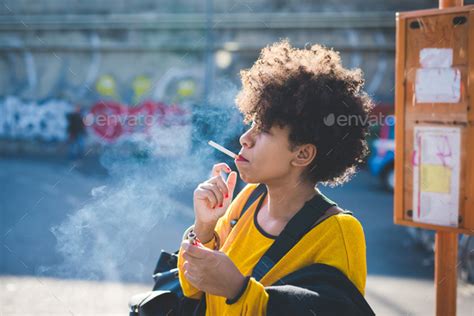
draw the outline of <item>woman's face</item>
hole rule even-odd
[[[253,124],[240,138],[240,143],[242,148],[239,154],[249,161],[236,160],[236,164],[242,180],[248,183],[263,183],[268,184],[274,182],[278,183],[287,181],[294,170],[292,169],[291,162],[295,156],[295,153],[290,151],[289,146],[289,127],[280,128],[277,124],[267,131],[258,131],[255,125]]]

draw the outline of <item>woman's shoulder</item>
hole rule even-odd
[[[358,232],[362,231],[362,225],[355,215],[351,211],[341,208],[336,205],[328,209],[320,219],[316,223],[315,228],[318,228],[317,226],[322,226],[318,229],[323,229],[325,230],[330,229],[339,230],[344,233],[349,231],[353,231]]]
[[[314,262],[327,264],[337,268],[343,272],[357,287],[364,294],[366,274],[366,248],[365,237],[362,225],[356,216],[338,207],[334,207],[329,210],[335,213],[314,227],[309,238],[313,241],[314,249]]]
[[[351,235],[363,233],[363,228],[361,223],[356,216],[352,212],[341,208],[336,205],[327,210],[321,219],[316,223],[327,227],[329,226],[336,230],[341,231],[344,235],[349,234]]]

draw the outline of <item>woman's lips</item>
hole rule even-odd
[[[239,154],[235,160],[236,161],[250,162],[247,160],[247,159]]]

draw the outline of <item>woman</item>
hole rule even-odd
[[[316,186],[320,183],[335,185],[347,182],[367,153],[367,118],[372,105],[370,98],[361,90],[364,81],[360,70],[348,70],[343,67],[338,53],[318,45],[302,50],[293,48],[286,40],[263,49],[259,58],[251,68],[241,72],[243,86],[235,101],[250,127],[240,138],[241,149],[236,164],[243,181],[250,183],[232,200],[237,176],[226,164],[216,164],[210,179],[198,185],[194,193],[195,224],[190,229],[202,243],[195,245],[185,238],[181,246],[178,263],[180,283],[185,297],[202,300],[198,313],[209,315],[284,315],[288,314],[347,315],[373,314],[364,297],[366,277],[366,253],[364,233],[360,222],[323,195]],[[321,211],[302,236],[294,239],[290,249],[276,262],[262,260],[272,246],[300,215],[313,205],[329,205],[322,210],[315,208],[308,213],[312,216]],[[242,209],[252,192],[262,186],[264,191],[240,218]],[[256,275],[256,266],[263,267],[264,275]],[[222,171],[229,173],[226,181],[219,175]]]

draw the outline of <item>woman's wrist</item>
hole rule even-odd
[[[250,280],[250,276],[244,277],[246,276],[240,275],[236,280],[235,284],[226,298],[226,303],[229,304],[233,304],[239,300],[240,298],[244,293],[248,286],[248,284]]]
[[[196,221],[194,225],[194,231],[197,237],[201,242],[202,243],[207,243],[213,239],[214,237],[214,230],[217,223],[203,223]]]

